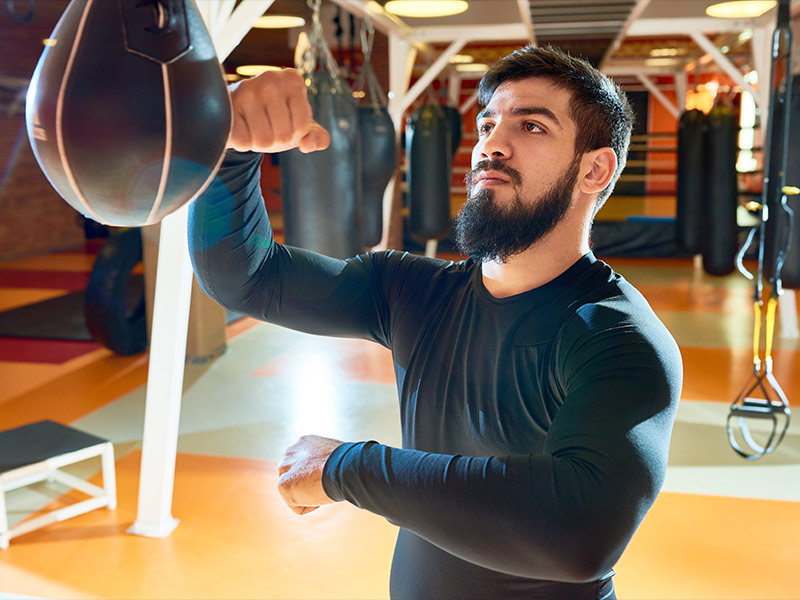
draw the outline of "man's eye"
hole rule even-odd
[[[526,122],[524,126],[526,131],[531,132],[542,132],[543,130],[539,125],[533,122]]]
[[[479,136],[481,136],[487,134],[491,129],[491,124],[487,123],[482,123],[477,126],[477,132]]]

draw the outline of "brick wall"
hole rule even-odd
[[[31,150],[25,130],[24,119],[21,112],[10,117],[6,111],[0,111],[0,216],[0,260],[33,255],[80,245],[84,240],[82,218],[58,196],[41,172]],[[42,50],[42,40],[48,37],[67,4],[67,0],[42,0],[35,3],[34,20],[26,25],[17,24],[7,13],[5,2],[0,7],[0,77],[29,80]],[[13,93],[7,86],[4,90],[4,108]],[[27,8],[27,2],[16,2],[19,12]]]

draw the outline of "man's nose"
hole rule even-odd
[[[489,133],[484,136],[480,150],[480,155],[482,159],[507,159],[511,157],[511,146],[506,133],[500,125],[496,125]]]

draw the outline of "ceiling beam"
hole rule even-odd
[[[532,46],[537,46],[531,13],[530,0],[517,0],[518,9],[519,11],[521,20],[528,32],[527,41]]]
[[[628,36],[669,35],[687,35],[690,31],[707,32],[741,31],[753,27],[757,22],[753,19],[723,19],[711,17],[699,17],[695,18],[667,18],[639,19],[630,24],[627,34]]]
[[[413,39],[411,35],[413,29],[398,17],[388,12],[380,5],[375,2],[367,2],[367,0],[330,0],[335,4],[341,7],[351,14],[362,20],[369,18],[376,29],[387,36],[394,35],[402,39],[409,40],[417,50],[428,56],[433,56],[437,53],[431,46],[426,43]]]
[[[527,40],[529,35],[527,28],[523,23],[507,23],[509,24],[487,25],[443,26],[419,27],[413,29],[410,38],[421,42],[446,42],[466,38],[470,41],[492,41]]]
[[[637,21],[643,12],[649,4],[651,0],[637,0],[637,4],[633,7],[625,24],[619,32],[614,40],[605,53],[599,64],[601,69],[612,55],[617,51],[627,35],[629,29],[634,22]]]

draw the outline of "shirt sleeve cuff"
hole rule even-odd
[[[346,499],[343,493],[341,480],[343,471],[345,457],[352,452],[357,453],[356,447],[360,448],[363,442],[352,442],[341,444],[330,454],[323,468],[322,479],[323,488],[326,494],[334,501],[343,501]]]

